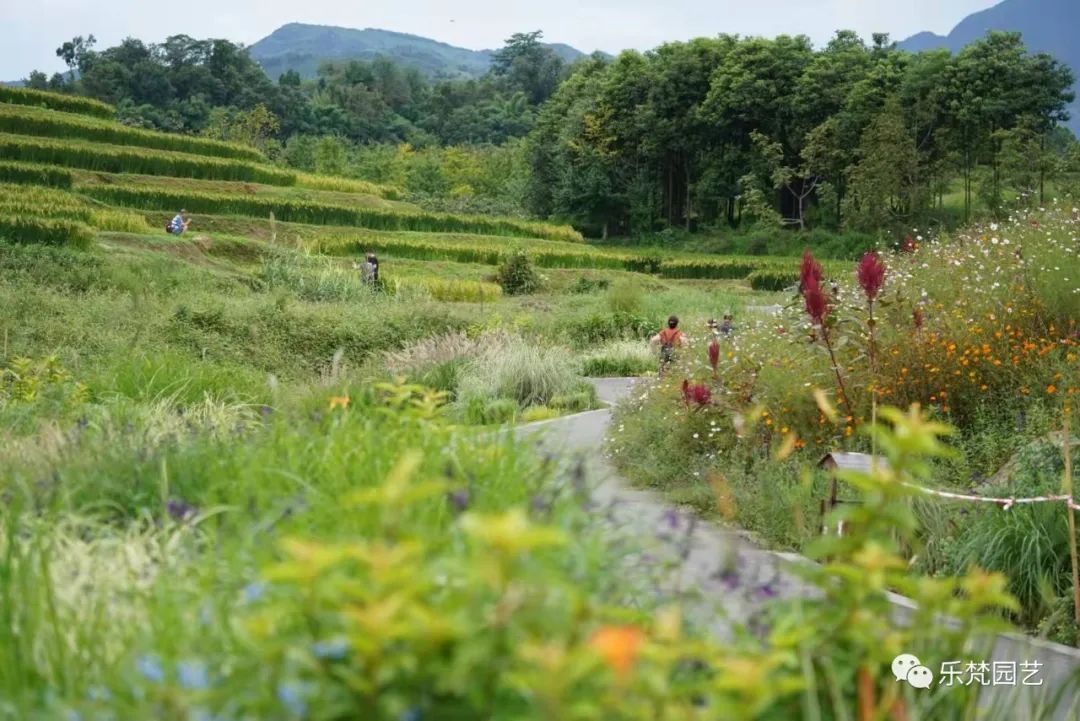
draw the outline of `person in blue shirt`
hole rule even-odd
[[[187,230],[191,222],[190,218],[186,218],[186,210],[182,209],[172,220],[167,227],[168,232],[171,234],[180,235]]]

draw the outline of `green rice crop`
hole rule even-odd
[[[199,155],[265,162],[265,158],[258,150],[242,145],[183,135],[158,132],[125,126],[115,122],[78,114],[38,108],[0,104],[0,132],[68,139],[76,139],[127,146],[134,146],[182,152]]]
[[[147,232],[149,228],[144,217],[138,214],[95,205],[76,195],[57,189],[36,186],[0,185],[0,212],[8,217],[61,219],[81,222],[100,230],[122,232]]]
[[[0,161],[0,183],[11,183],[41,185],[62,188],[71,188],[73,180],[71,172],[66,169],[54,166],[37,164]]]
[[[349,225],[375,229],[432,232],[482,233],[492,235],[572,241],[582,236],[569,227],[536,222],[478,216],[469,216],[405,210],[361,207],[304,201],[299,199],[257,197],[216,193],[178,192],[165,188],[141,188],[110,186],[88,186],[82,189],[83,193],[112,204],[151,210],[170,210],[181,207],[196,213],[261,217],[273,215],[276,220],[321,225]]]
[[[78,96],[53,93],[26,88],[16,88],[0,85],[0,103],[39,107],[103,118],[115,118],[115,107],[93,99]]]
[[[489,282],[466,280],[451,280],[434,277],[407,277],[399,279],[395,278],[389,281],[392,288],[398,292],[402,290],[411,291],[418,291],[436,300],[444,302],[465,302],[482,303],[496,301],[502,294],[502,289],[498,284]]]
[[[297,184],[303,187],[318,190],[371,195],[390,200],[399,200],[404,196],[404,192],[399,188],[392,186],[381,185],[367,181],[354,179],[299,173],[297,177]]]
[[[769,269],[757,270],[749,275],[747,279],[752,289],[764,291],[781,291],[799,282],[798,268],[793,264],[791,270]]]
[[[266,183],[273,185],[294,185],[297,179],[294,173],[246,161],[202,156],[175,152],[78,141],[64,140],[0,133],[0,155],[6,159],[53,164],[90,170],[119,173],[131,173]]]
[[[93,229],[81,222],[65,219],[44,218],[6,215],[0,212],[0,238],[17,243],[55,245],[73,245],[79,247],[87,247],[92,243],[94,235]]]

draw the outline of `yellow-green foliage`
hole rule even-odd
[[[398,200],[403,196],[403,192],[397,187],[378,184],[363,180],[299,173],[297,177],[297,184],[302,187],[318,190],[371,195],[390,200]]]
[[[265,157],[257,150],[247,146],[203,138],[159,132],[124,126],[119,123],[82,115],[32,107],[0,104],[0,132],[68,139],[79,139],[88,141],[175,151],[193,154],[256,161],[265,161]]]
[[[0,183],[0,213],[9,217],[68,220],[82,222],[100,230],[123,232],[146,232],[149,228],[144,218],[138,214],[95,205],[72,193],[46,187],[6,185]]]
[[[218,158],[168,151],[78,141],[64,140],[0,133],[0,156],[8,159],[52,164],[115,173],[136,173],[223,180],[259,182],[274,185],[294,185],[296,180],[294,173],[242,160]]]
[[[480,303],[496,301],[502,294],[502,289],[498,284],[487,282],[464,280],[450,280],[434,277],[407,277],[390,281],[397,290],[419,290],[436,300],[446,302],[476,302]]]
[[[4,103],[39,107],[103,118],[115,118],[115,107],[90,98],[46,92],[25,88],[14,88],[0,85],[0,103]]]
[[[53,166],[37,164],[0,161],[0,183],[13,183],[42,185],[63,188],[71,188],[73,180],[71,172],[66,169]]]
[[[140,188],[109,186],[87,186],[82,192],[111,204],[153,210],[171,210],[183,207],[195,213],[264,217],[272,215],[279,221],[329,225],[349,225],[382,230],[395,230],[431,232],[478,233],[493,235],[540,238],[567,241],[581,240],[580,233],[567,226],[482,216],[471,216],[393,209],[367,208],[337,204],[311,202],[297,199],[263,197],[201,192],[178,192],[165,188]]]
[[[6,405],[16,403],[33,403],[47,396],[60,396],[72,405],[84,402],[89,399],[89,392],[85,385],[75,381],[54,355],[39,359],[13,358],[6,367],[0,365],[0,408]]]

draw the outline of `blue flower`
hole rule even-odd
[[[302,690],[300,686],[295,683],[289,682],[279,683],[277,690],[277,697],[295,716],[304,716],[307,710],[307,705],[303,698]]]
[[[326,660],[340,660],[345,658],[349,649],[349,643],[343,638],[336,638],[331,640],[316,642],[312,647],[312,652],[318,658]]]
[[[420,721],[422,714],[418,707],[412,707],[402,712],[399,717],[399,721]]]
[[[242,590],[242,598],[245,603],[254,603],[262,598],[266,590],[266,585],[261,582],[257,581],[247,584]]]
[[[151,654],[139,657],[136,662],[136,668],[146,679],[154,683],[160,683],[164,681],[165,677],[165,673],[160,660],[157,656]]]
[[[180,685],[185,688],[193,690],[201,690],[209,687],[209,678],[207,670],[205,666],[201,661],[194,660],[192,661],[181,661],[177,667],[177,674]]]
[[[189,710],[188,721],[222,721],[223,717],[213,714],[208,710],[202,707],[196,707]]]
[[[65,714],[65,721],[83,721],[83,717],[78,711],[69,709]]]
[[[110,691],[106,688],[99,686],[92,686],[87,689],[86,695],[88,700],[95,702],[107,702],[111,700],[112,696]]]

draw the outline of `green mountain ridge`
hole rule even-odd
[[[471,50],[415,35],[371,28],[357,29],[290,22],[249,47],[249,52],[271,78],[275,79],[288,70],[295,70],[305,79],[314,78],[320,65],[326,61],[369,60],[381,55],[402,65],[416,68],[430,78],[479,77],[491,66],[493,50]],[[564,44],[548,44],[565,61],[571,62],[585,56],[583,52]]]
[[[1020,32],[1027,47],[1033,52],[1046,52],[1068,65],[1080,76],[1080,46],[1075,36],[1080,24],[1080,2],[1076,0],[1006,0],[990,8],[972,14],[962,20],[946,37],[929,32],[919,33],[899,43],[900,48],[913,52],[943,48],[955,52],[984,36],[991,30]],[[1072,117],[1068,124],[1075,134],[1080,135],[1080,99],[1070,107]]]

